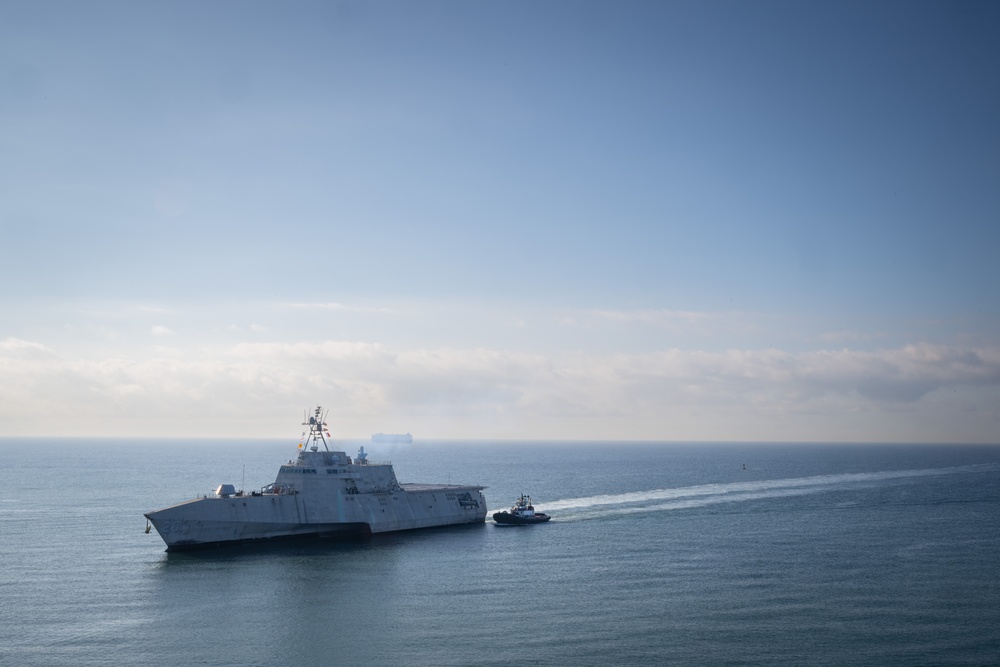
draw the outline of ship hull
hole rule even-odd
[[[199,498],[148,513],[146,517],[165,542],[169,551],[175,551],[276,540],[320,538],[325,539],[351,539],[379,533],[484,522],[487,509],[480,488],[454,485],[402,485],[387,493],[327,494],[322,498],[311,497],[307,502],[302,494],[276,495],[270,494]]]
[[[357,540],[370,537],[371,533],[367,524],[359,524],[351,525],[346,524],[330,526],[298,526],[290,528],[251,526],[249,530],[245,530],[242,537],[211,540],[203,533],[190,537],[182,536],[167,544],[166,551],[172,552],[190,551],[224,547],[283,542],[301,542],[313,540]]]

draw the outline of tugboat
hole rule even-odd
[[[496,523],[507,525],[527,525],[548,522],[551,517],[547,514],[535,511],[531,501],[530,496],[526,496],[522,494],[509,511],[503,511],[494,513],[493,518]]]

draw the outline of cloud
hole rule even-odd
[[[335,302],[293,302],[282,305],[287,308],[303,310],[317,310],[338,311],[358,313],[391,314],[399,314],[402,312],[391,308],[374,306],[351,306]]]
[[[348,306],[334,302],[311,303],[299,302],[289,303],[283,305],[286,307],[296,309],[321,310],[346,310]]]
[[[873,352],[857,352],[846,350],[813,352],[800,357],[794,367],[794,380],[804,391],[835,392],[855,391],[873,400],[912,402],[935,390],[954,385],[984,385],[1000,383],[1000,352],[995,348],[960,348],[942,345],[914,344],[895,349],[881,350]]]
[[[819,339],[826,343],[842,344],[847,343],[870,340],[880,338],[884,338],[887,334],[876,332],[866,332],[843,330],[831,331],[820,334]]]
[[[177,314],[176,310],[159,306],[141,305],[137,307],[140,312],[154,314],[164,315]]]
[[[636,322],[663,325],[681,323],[696,323],[713,317],[711,313],[694,311],[683,311],[656,309],[641,309],[632,311],[612,310],[596,310],[590,311],[591,315],[599,319],[622,322]]]
[[[681,393],[699,396],[731,396],[753,394],[769,394],[786,402],[803,401],[827,394],[859,394],[871,400],[891,402],[913,402],[931,392],[948,386],[1000,384],[1000,351],[996,348],[963,348],[926,344],[915,344],[898,348],[873,351],[823,350],[795,353],[771,349],[759,350],[730,350],[715,353],[698,351],[669,350],[640,355],[620,355],[602,362],[607,376],[620,384],[641,386],[645,389],[658,385],[683,388]]]
[[[311,361],[337,359],[346,360],[360,359],[369,360],[379,358],[389,360],[394,356],[385,346],[375,343],[344,341],[325,341],[316,343],[303,342],[295,343],[243,343],[235,345],[229,356],[263,360],[272,360],[276,362],[283,362],[291,359]]]
[[[0,342],[0,358],[7,357],[28,357],[51,356],[55,353],[48,347],[39,343],[23,340],[12,337],[8,337]]]
[[[751,336],[759,333],[761,316],[754,313],[735,311],[720,311],[716,312],[660,309],[646,309],[629,310],[611,309],[595,309],[561,314],[558,320],[561,325],[589,329],[597,327],[607,327],[614,331],[624,330],[647,335],[659,334],[730,337],[736,332],[744,336]]]
[[[974,349],[922,344],[876,351],[828,350],[794,353],[771,349],[712,352],[673,349],[641,354],[605,355],[575,352],[552,356],[478,348],[441,348],[392,350],[380,344],[328,341],[314,344],[243,344],[232,350],[234,355],[287,368],[304,375],[312,372],[373,387],[384,404],[410,407],[444,405],[476,411],[487,405],[506,410],[524,410],[538,414],[550,409],[561,415],[626,415],[634,412],[662,410],[664,405],[749,405],[785,411],[830,395],[859,396],[875,403],[912,403],[932,392],[950,386],[1000,385],[1000,351],[994,348]]]
[[[155,325],[151,327],[151,333],[155,336],[171,336],[176,335],[174,331],[167,327],[162,325]]]
[[[229,347],[135,352],[114,357],[65,360],[42,344],[10,338],[0,342],[0,428],[32,424],[44,416],[43,406],[59,403],[75,422],[97,434],[113,429],[141,429],[158,422],[165,429],[219,429],[219,422],[260,435],[263,423],[280,430],[286,427],[288,416],[317,401],[333,407],[342,436],[375,431],[390,415],[406,428],[446,437],[629,437],[633,438],[694,437],[701,439],[756,439],[784,434],[795,419],[810,433],[820,433],[805,417],[831,424],[845,423],[844,414],[876,430],[880,439],[912,439],[919,419],[940,421],[942,431],[963,421],[969,439],[994,439],[1000,411],[987,397],[1000,394],[1000,348],[948,346],[921,343],[874,351],[844,349],[791,352],[774,349],[733,349],[717,352],[671,349],[639,354],[605,354],[571,351],[547,355],[476,347],[394,348],[377,343],[335,340],[289,343],[244,343]]]

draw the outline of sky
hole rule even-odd
[[[1000,39],[1000,5],[994,2],[573,1],[447,2],[91,2],[0,0],[0,436],[298,437],[303,409],[323,405],[335,438],[365,438],[376,432],[412,432],[415,438],[703,441],[1000,442]]]

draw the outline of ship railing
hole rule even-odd
[[[266,486],[261,488],[260,492],[254,492],[254,495],[294,495],[300,492],[291,483],[271,483]]]

